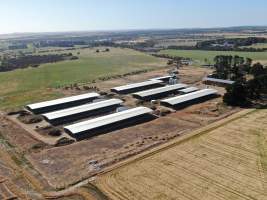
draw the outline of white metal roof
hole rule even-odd
[[[163,100],[161,102],[170,104],[171,105],[176,105],[180,103],[182,103],[195,99],[203,97],[214,94],[217,94],[217,90],[213,89],[205,89],[198,91],[183,95],[178,96],[171,98]]]
[[[66,103],[73,102],[80,100],[91,98],[95,98],[100,96],[99,94],[95,93],[88,93],[84,94],[75,96],[67,97],[54,100],[42,102],[33,104],[27,105],[27,107],[33,110],[35,109],[46,108],[44,107],[54,106]]]
[[[106,125],[121,121],[127,119],[146,114],[150,113],[153,111],[149,108],[145,107],[139,107],[135,108],[120,112],[93,119],[75,124],[68,126],[67,126],[63,128],[69,131],[73,134],[75,134],[86,131],[96,128]]]
[[[178,91],[184,93],[189,93],[194,92],[198,90],[200,90],[196,87],[190,87],[186,88]]]
[[[94,110],[103,108],[111,106],[116,105],[123,103],[123,101],[119,99],[109,99],[111,100],[106,100],[94,103],[87,104],[79,106],[61,110],[44,114],[42,116],[49,120],[53,120],[56,119],[73,115],[85,112],[93,111]]]
[[[147,90],[135,93],[133,95],[139,96],[141,97],[145,97],[154,95],[159,94],[170,91],[179,90],[179,89],[187,87],[187,85],[185,84],[176,84],[174,85],[168,85],[163,87]]]
[[[202,80],[205,81],[210,81],[220,83],[229,84],[233,84],[234,82],[235,81],[221,79],[206,77]]]
[[[137,88],[145,86],[153,85],[154,84],[163,83],[163,81],[159,80],[150,80],[148,81],[137,83],[126,85],[113,88],[112,89],[117,91],[121,91],[131,89]]]
[[[162,80],[170,78],[173,78],[175,76],[168,75],[167,76],[157,77],[150,79],[148,80]]]

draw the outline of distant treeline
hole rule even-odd
[[[203,41],[197,43],[196,46],[169,46],[168,49],[183,50],[202,50],[221,51],[235,51],[254,52],[260,52],[267,51],[267,48],[256,48],[248,47],[248,46],[259,43],[267,43],[267,39],[266,38],[254,37],[251,37],[247,38],[236,38],[211,40]]]
[[[38,48],[45,47],[74,47],[76,45],[86,45],[86,42],[81,40],[82,41],[75,41],[65,40],[67,41],[61,40],[48,40],[46,41],[42,41],[35,43],[34,42],[34,46]]]
[[[8,46],[9,51],[10,50],[23,49],[27,49],[27,47],[28,49],[27,44],[16,44]]]
[[[11,71],[16,69],[20,69],[30,67],[37,67],[41,64],[48,63],[52,63],[65,60],[71,60],[78,59],[78,57],[74,56],[70,53],[66,54],[60,54],[40,55],[26,55],[18,57],[6,58],[1,59],[0,72]]]
[[[243,46],[248,46],[259,43],[266,43],[267,41],[267,39],[266,38],[256,37],[249,37],[247,38],[239,38],[221,39],[205,41],[198,42],[196,46],[199,48],[203,48],[213,46],[217,46],[215,45],[221,46],[219,45],[226,46],[238,47]]]
[[[175,61],[188,60],[188,61],[192,59],[191,58],[187,58],[178,56],[171,56],[167,54],[153,54],[151,55],[157,57],[161,58],[165,58],[170,59]]]

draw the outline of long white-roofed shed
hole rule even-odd
[[[26,106],[26,108],[36,114],[38,114],[52,111],[79,105],[90,102],[91,101],[101,96],[97,93],[87,93],[85,94],[79,95],[62,98],[48,101],[37,103],[31,104]]]
[[[139,91],[153,88],[158,87],[160,87],[163,82],[164,81],[158,80],[150,80],[142,82],[126,85],[112,88],[111,91],[114,92],[121,94],[127,94]]]
[[[179,90],[183,88],[185,88],[188,86],[185,84],[175,84],[173,85],[169,85],[162,87],[157,88],[143,91],[136,93],[133,94],[134,97],[143,100],[148,100],[157,99],[165,96]]]
[[[173,107],[178,108],[184,107],[190,105],[194,103],[196,103],[218,96],[218,91],[214,89],[205,89],[198,91],[187,94],[177,96],[172,98],[161,100],[161,104],[165,106],[169,106]]]
[[[200,90],[196,87],[190,87],[186,88],[178,91],[181,92],[179,93],[186,94]]]
[[[235,81],[220,79],[208,77],[204,77],[206,78],[203,78],[203,83],[211,85],[225,86],[234,84],[235,82]]]
[[[79,106],[61,110],[48,113],[42,115],[46,120],[47,121],[52,124],[55,125],[64,124],[62,123],[70,122],[81,119],[91,116],[99,114],[108,112],[113,110],[120,106],[123,102],[122,100],[118,99],[112,99],[108,100],[104,100],[99,102],[87,104]]]
[[[138,108],[134,108],[127,110],[111,114],[86,121],[71,125],[64,127],[64,130],[68,133],[73,137],[79,139],[81,139],[90,137],[94,136],[98,134],[102,134],[113,130],[119,128],[127,126],[144,122],[147,120],[150,120],[153,116],[151,115],[152,111],[150,108],[144,107],[136,107]]]
[[[176,77],[172,75],[168,75],[166,76],[157,77],[149,79],[150,80],[160,80],[166,82],[170,81],[168,80],[170,79]]]

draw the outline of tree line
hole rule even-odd
[[[72,53],[69,53],[65,54],[59,54],[39,55],[25,55],[17,57],[13,57],[9,58],[10,57],[4,57],[1,59],[0,72],[12,71],[12,70],[25,68],[30,67],[37,67],[41,64],[47,63],[51,63],[66,60],[71,60],[78,59],[78,57],[77,56],[73,56]]]
[[[228,39],[228,38],[223,39],[211,40],[202,41],[198,42],[195,46],[169,46],[168,49],[181,50],[201,50],[220,51],[231,51],[252,52],[260,52],[267,51],[267,48],[258,48],[248,47],[251,45],[259,43],[267,43],[267,39],[266,38],[254,37],[249,37],[247,38],[232,38]]]
[[[229,79],[235,81],[235,84],[230,85],[226,88],[226,92],[223,98],[224,102],[229,105],[238,106],[246,106],[251,105],[252,102],[258,101],[265,102],[267,97],[267,67],[262,65],[261,63],[257,63],[253,64],[252,59],[238,56],[231,56],[219,55],[214,58],[215,66],[214,64],[215,70],[213,77],[223,79]]]

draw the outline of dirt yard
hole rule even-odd
[[[199,104],[157,119],[150,122],[127,128],[119,130],[103,135],[62,147],[45,149],[37,153],[33,152],[28,155],[27,157],[44,177],[55,187],[60,188],[93,175],[102,170],[106,167],[130,156],[134,155],[154,146],[164,143],[174,138],[217,120],[221,119],[237,111],[237,109],[225,108],[220,108],[217,103],[221,101],[220,97],[205,103]]]
[[[267,110],[256,110],[242,116],[238,113],[235,117],[219,122],[212,127],[205,128],[190,138],[190,136],[179,141],[179,139],[171,145],[152,153],[132,161],[127,164],[123,165],[112,171],[102,175],[96,179],[96,185],[110,198],[116,200],[161,200],[165,199],[198,200],[202,199],[209,200],[266,200],[267,194],[267,151],[266,147],[267,135]]]
[[[240,109],[223,106],[221,97],[215,99],[180,110],[146,123],[126,128],[78,142],[69,145],[58,147],[52,145],[58,138],[53,138],[34,131],[36,124],[32,125],[23,125],[12,120],[8,120],[3,115],[1,118],[3,122],[0,131],[4,132],[7,140],[17,148],[30,163],[33,169],[37,170],[52,188],[64,188],[91,177],[106,169],[108,167],[125,159],[163,143],[190,132],[203,126],[224,118],[240,110]],[[169,69],[167,68],[136,75],[96,83],[88,86],[97,88],[99,92],[103,92],[110,93],[110,88],[124,84],[147,80],[154,77],[166,75]],[[212,71],[206,68],[191,67],[184,67],[179,70],[181,82],[203,88],[207,87],[201,83],[202,78]],[[125,99],[124,105],[131,107],[136,106],[136,100],[130,95],[119,95],[116,97]],[[66,89],[62,90],[68,95],[79,94],[86,91]],[[222,95],[225,91],[223,88],[215,87]],[[158,105],[157,109],[162,109]],[[51,140],[52,142],[46,142]]]

